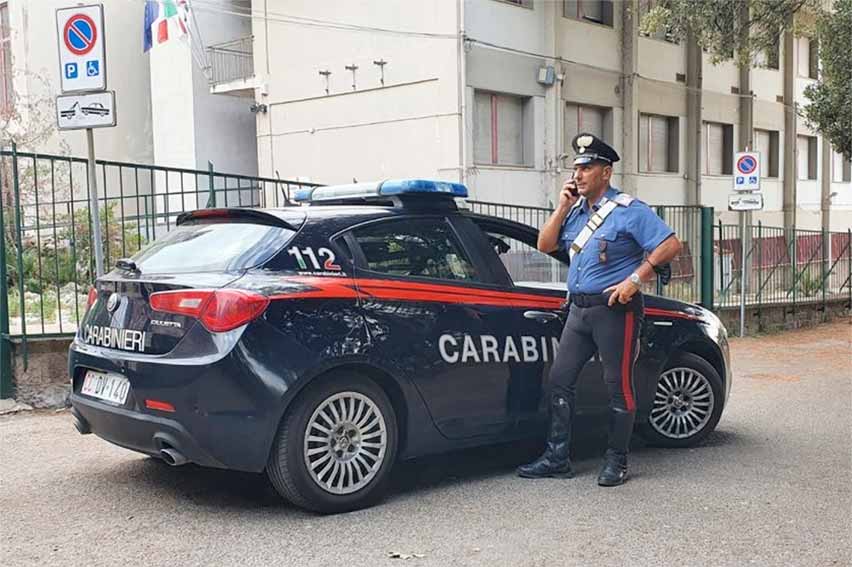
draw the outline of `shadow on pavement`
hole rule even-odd
[[[295,508],[278,496],[265,474],[247,473],[199,467],[191,464],[180,467],[171,467],[156,458],[141,457],[101,471],[103,477],[100,481],[108,485],[112,483],[131,484],[143,494],[171,498],[204,507],[270,511],[312,515]],[[393,472],[388,496],[404,495],[509,475],[513,475],[517,466],[535,459],[543,449],[543,439],[500,444],[423,457],[398,463]],[[596,473],[599,461],[606,448],[606,428],[596,426],[577,428],[585,435],[574,444],[573,455],[578,474]],[[737,433],[729,431],[715,431],[696,449],[740,444],[743,440]],[[676,455],[677,449],[659,449],[647,446],[637,434],[630,450],[635,454],[647,451],[673,451]]]

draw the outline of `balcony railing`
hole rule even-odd
[[[210,84],[214,86],[233,81],[250,79],[254,76],[253,59],[253,35],[235,40],[209,46],[207,50],[211,68]]]

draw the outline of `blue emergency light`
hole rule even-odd
[[[468,198],[468,191],[465,185],[444,181],[420,179],[396,179],[383,181],[318,187],[301,189],[295,192],[294,201],[302,203],[313,202],[373,199],[383,197],[433,194],[437,196],[456,198]]]

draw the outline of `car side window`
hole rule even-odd
[[[519,286],[533,286],[537,283],[562,283],[566,281],[568,266],[547,254],[542,253],[533,245],[510,235],[494,227],[481,227],[485,233],[491,249],[495,252],[507,271],[513,283]]]
[[[445,219],[407,219],[378,223],[354,230],[353,234],[366,260],[368,270],[394,276],[432,278],[450,280],[476,281],[480,279],[472,263],[464,251],[453,230]]]

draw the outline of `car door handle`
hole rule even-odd
[[[556,313],[539,311],[524,311],[524,317],[528,319],[533,319],[542,322],[546,322],[558,319],[559,316]]]

